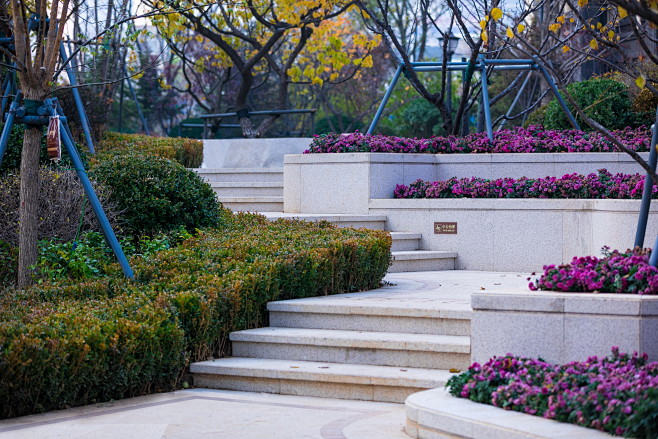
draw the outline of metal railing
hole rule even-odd
[[[203,121],[203,124],[179,124],[179,136],[180,134],[181,127],[203,127],[202,138],[204,139],[208,138],[209,132],[209,121],[212,119],[220,119],[220,128],[239,128],[240,124],[221,124],[221,120],[227,118],[238,118],[238,112],[229,112],[225,113],[210,114],[199,116]],[[285,115],[308,114],[310,115],[310,130],[313,134],[315,130],[315,117],[316,109],[294,109],[292,110],[272,110],[256,111],[245,113],[249,116],[280,116]]]

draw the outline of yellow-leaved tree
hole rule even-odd
[[[161,35],[165,37],[184,65],[188,85],[184,90],[194,94],[193,78],[210,69],[215,76],[216,83],[210,87],[217,92],[217,98],[212,104],[208,102],[208,96],[194,97],[200,106],[210,112],[225,108],[237,113],[244,138],[253,138],[263,136],[279,116],[267,116],[256,126],[248,113],[256,107],[260,110],[281,110],[289,108],[289,85],[295,81],[321,84],[325,81],[338,79],[332,74],[339,73],[345,66],[370,65],[369,51],[379,41],[364,34],[351,35],[350,45],[359,47],[351,54],[344,50],[345,42],[339,18],[352,6],[352,1],[338,0],[248,0],[243,2],[226,1],[189,4],[183,1],[166,2],[150,1],[151,7],[176,12],[158,17],[153,20]],[[272,96],[266,103],[252,100],[253,90],[260,87],[267,87]]]

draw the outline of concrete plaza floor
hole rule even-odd
[[[0,439],[123,439],[226,438],[255,439],[297,438],[320,439],[409,439],[403,431],[405,420],[405,405],[385,403],[200,389],[190,389],[171,393],[158,394],[0,421]],[[367,292],[322,297],[312,299],[326,301],[328,305],[344,305],[347,313],[352,306],[370,306],[380,309],[388,307],[426,308],[429,313],[438,309],[451,312],[470,312],[470,293],[477,291],[513,291],[527,288],[527,275],[515,273],[494,273],[463,271],[391,273],[386,278],[387,286]]]

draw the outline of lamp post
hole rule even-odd
[[[460,38],[451,33],[444,33],[439,39],[441,49],[443,50],[446,38],[448,40],[447,45],[447,49],[446,54],[448,63],[452,61],[452,57],[456,50],[459,42]],[[448,98],[447,108],[450,116],[452,119],[452,75],[451,70],[448,69],[447,74]]]

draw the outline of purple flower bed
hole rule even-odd
[[[510,410],[517,411],[563,422],[572,423],[618,435],[647,439],[658,438],[658,362],[647,362],[647,356],[620,354],[618,348],[612,347],[612,357],[606,358],[589,357],[586,362],[574,362],[564,365],[553,365],[542,360],[515,357],[510,354],[500,358],[495,357],[482,366],[475,362],[467,372],[451,377],[447,384],[452,395]]]
[[[594,256],[574,257],[571,263],[563,265],[550,265],[544,266],[544,273],[537,279],[528,285],[531,290],[546,290],[566,292],[589,292],[639,294],[658,294],[658,269],[648,264],[651,250],[638,248],[624,252],[612,251],[604,246],[602,259]]]
[[[612,174],[602,168],[597,174],[592,173],[588,175],[575,174],[568,174],[561,177],[549,177],[534,179],[523,177],[518,179],[506,178],[491,180],[473,177],[469,178],[453,178],[443,181],[427,182],[419,180],[409,185],[397,185],[394,194],[394,198],[537,198],[612,199],[641,199],[645,176],[638,174]],[[653,198],[658,197],[658,187],[653,188]]]
[[[380,135],[369,135],[357,132],[343,135],[332,133],[315,136],[307,153],[385,152],[400,153],[539,153],[554,152],[608,152],[619,151],[599,133],[588,133],[576,130],[546,130],[540,125],[524,128],[519,127],[494,133],[494,142],[489,141],[486,133],[476,133],[461,137],[455,136],[433,137],[425,139],[396,137]],[[614,131],[615,136],[629,149],[640,152],[648,151],[651,135],[648,129],[643,127],[635,129],[628,128]]]

